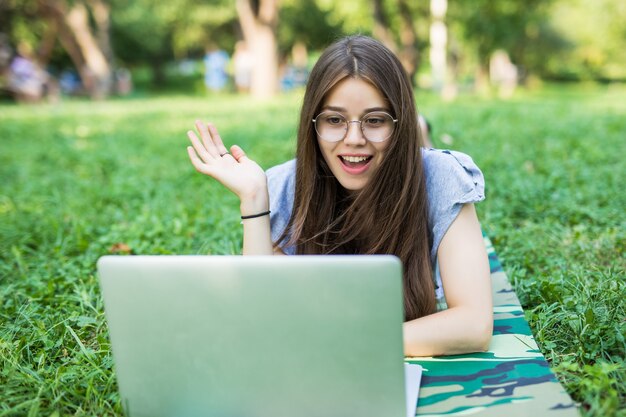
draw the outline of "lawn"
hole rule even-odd
[[[111,253],[158,254],[238,254],[242,243],[237,200],[216,183],[194,172],[186,157],[186,132],[197,118],[216,122],[226,143],[238,143],[265,168],[292,157],[301,95],[291,94],[263,104],[230,95],[207,97],[166,96],[96,102],[66,101],[56,105],[20,106],[0,103],[0,416],[120,415],[121,411],[95,267],[98,256]],[[469,153],[483,170],[487,183],[487,200],[477,206],[483,227],[491,238],[522,303],[538,343],[570,395],[580,404],[584,416],[626,416],[626,292],[624,251],[626,240],[626,162],[626,86],[613,86],[549,87],[519,94],[509,100],[464,96],[448,104],[429,94],[417,92],[418,105],[434,125],[434,145]]]

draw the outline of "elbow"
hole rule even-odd
[[[468,352],[485,352],[489,350],[493,334],[494,322],[493,311],[491,307],[487,308],[481,308],[467,309],[463,311],[463,316],[465,317],[464,324],[466,331],[464,332],[466,344]]]
[[[493,316],[489,315],[476,321],[473,331],[474,332],[474,336],[473,340],[475,344],[475,351],[479,352],[483,352],[488,351],[491,342],[493,331]]]
[[[489,349],[491,343],[492,335],[493,334],[484,334],[486,335],[482,336],[480,340],[478,340],[476,351],[479,352],[487,352]]]
[[[467,315],[463,325],[464,329],[462,339],[459,343],[459,351],[454,353],[471,353],[488,351],[490,346],[493,330],[493,316],[485,314],[486,315]]]
[[[480,315],[468,314],[462,322],[462,326],[459,330],[458,337],[453,343],[454,344],[438,354],[450,355],[451,354],[468,354],[488,351],[490,347],[493,331],[493,317],[491,314]]]

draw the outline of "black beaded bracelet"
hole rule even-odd
[[[240,216],[242,220],[256,218],[271,214],[269,210],[267,211],[256,214],[244,216]]]

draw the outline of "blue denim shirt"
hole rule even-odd
[[[437,251],[443,237],[450,226],[459,214],[463,204],[478,202],[484,200],[484,179],[483,174],[468,155],[455,151],[432,149],[423,149],[422,153],[427,190],[429,214],[429,225],[433,239],[430,253],[433,270],[437,271]],[[288,224],[292,211],[295,187],[295,173],[296,163],[295,159],[269,169],[267,173],[270,201],[271,237],[274,242],[278,240]],[[435,277],[437,300],[443,299],[443,290],[440,276],[436,272]],[[286,254],[291,255],[295,253],[295,246],[280,247]]]

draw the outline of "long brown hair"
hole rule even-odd
[[[404,296],[405,318],[409,320],[434,312],[436,303],[430,258],[430,246],[427,197],[415,103],[411,84],[400,62],[392,52],[372,38],[358,35],[344,38],[331,45],[324,51],[311,72],[305,92],[298,133],[296,159],[296,186],[292,215],[285,231],[276,244],[286,241],[286,245],[295,245],[297,254],[394,254],[401,259],[404,269]],[[350,195],[336,180],[321,153],[312,121],[320,111],[328,92],[340,81],[347,77],[355,77],[369,82],[381,92],[398,122],[384,154],[383,159],[375,174],[362,190]]]

